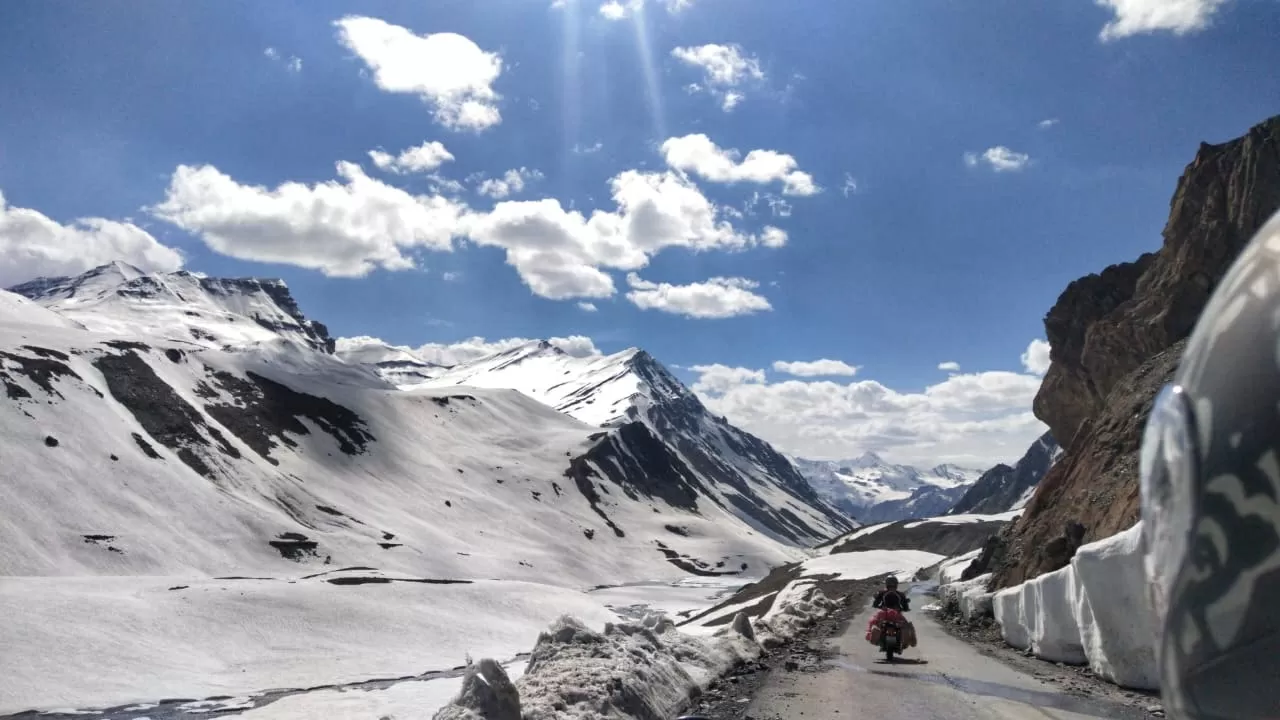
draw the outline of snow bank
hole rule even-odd
[[[489,581],[447,585],[392,580],[383,573],[334,573],[296,582],[269,579],[191,580],[172,578],[2,578],[0,588],[0,646],[14,651],[0,653],[0,714],[50,707],[99,707],[171,697],[203,697],[248,694],[271,688],[293,688],[406,676],[461,666],[466,654],[508,659],[529,648],[549,619],[569,610],[597,628],[618,618],[589,596],[572,590],[523,582]],[[334,585],[327,580],[380,575],[390,581],[356,585]]]
[[[946,585],[960,582],[963,573],[971,563],[981,555],[982,549],[980,548],[971,552],[942,561],[938,569],[938,584]]]
[[[986,586],[991,577],[990,573],[967,581],[951,583],[939,586],[939,597],[943,602],[952,601],[957,603],[962,617],[968,620],[992,613],[993,594],[986,592]]]
[[[1069,566],[996,594],[992,605],[1006,642],[1014,647],[1031,649],[1036,655],[1047,660],[1070,663],[1087,663],[1096,674],[1126,688],[1158,689],[1158,676],[1154,653],[1157,635],[1153,613],[1147,597],[1142,562],[1141,523],[1119,534],[1081,547]]]
[[[739,664],[758,657],[762,649],[780,644],[840,606],[840,600],[828,598],[818,587],[814,575],[832,575],[848,579],[860,579],[888,572],[907,572],[936,563],[940,556],[916,551],[876,551],[815,558],[804,562],[802,575],[779,591],[768,613],[751,622],[742,612],[710,634],[707,627],[693,628],[694,634],[681,631],[666,616],[650,615],[638,623],[609,623],[598,633],[571,616],[564,616],[540,635],[525,673],[514,685],[519,703],[512,711],[503,679],[473,672],[464,682],[458,697],[435,715],[436,720],[538,720],[549,719],[589,720],[672,717],[709,684]]]
[[[907,529],[914,528],[924,524],[963,524],[983,522],[1004,522],[1012,520],[1021,514],[1023,510],[1013,510],[1004,513],[994,514],[962,514],[929,518],[908,523],[902,526]]]
[[[512,685],[500,665],[484,660],[465,678],[460,695],[434,715],[437,720],[514,720],[626,718],[660,718],[672,716],[705,686],[740,663],[758,657],[761,646],[732,626],[709,638],[698,638],[680,633],[668,617],[651,614],[639,623],[607,623],[602,632],[593,630],[574,617],[563,616],[539,636],[524,676]]]

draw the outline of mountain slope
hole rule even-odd
[[[889,463],[869,451],[856,459],[839,461],[825,461],[791,458],[797,469],[808,479],[820,496],[865,523],[881,522],[942,514],[983,474],[979,471],[943,464],[927,470],[922,470],[909,466]]]
[[[1028,493],[1034,489],[1052,465],[1061,455],[1061,449],[1047,431],[1032,444],[1022,458],[1012,467],[1001,463],[985,473],[973,484],[946,514],[987,514],[1000,513],[1020,507],[1029,499]]]
[[[334,352],[334,342],[323,324],[306,319],[282,281],[251,278],[215,279],[184,271],[172,273],[148,273],[121,262],[113,262],[75,277],[40,278],[9,289],[93,331],[124,336],[159,335],[205,347],[223,347],[287,339],[324,352]]]
[[[723,571],[758,570],[796,555],[710,502],[672,504],[626,475],[580,481],[569,469],[594,466],[589,454],[600,444],[599,431],[512,391],[482,389],[398,391],[371,373],[324,354],[281,342],[235,353],[178,346],[153,337],[130,340],[58,326],[5,323],[2,379],[8,400],[0,407],[0,432],[6,439],[0,497],[11,519],[0,527],[0,572],[10,575],[114,574],[141,575],[288,574],[303,566],[368,566],[435,577],[496,577],[577,585],[682,576],[686,571],[667,560],[672,556],[698,571],[722,562]],[[663,466],[641,463],[638,477],[663,476]]]
[[[699,399],[647,352],[633,348],[608,356],[574,357],[546,342],[535,342],[455,367],[423,383],[422,387],[476,386],[513,389],[586,423],[609,429],[609,436],[587,456],[596,469],[584,472],[618,477],[640,462],[659,460],[669,470],[656,485],[670,498],[705,497],[763,532],[787,544],[814,544],[853,526],[847,517],[823,501],[791,463],[768,444],[707,411]]]
[[[549,574],[565,584],[615,583],[696,574],[753,573],[797,557],[797,546],[812,544],[850,528],[849,521],[823,503],[773,448],[709,415],[696,399],[644,352],[586,365],[588,386],[562,397],[589,409],[593,392],[644,387],[624,415],[603,430],[511,389],[444,386],[399,390],[383,377],[418,358],[368,347],[354,364],[328,352],[335,346],[322,325],[304,318],[282,282],[204,278],[186,273],[149,274],[115,263],[74,278],[43,279],[18,287],[35,301],[0,291],[0,380],[6,391],[0,419],[5,442],[0,501],[28,519],[0,528],[0,573],[38,575],[286,572],[297,565],[371,566],[393,571],[545,581]],[[477,366],[496,373],[503,360]]]

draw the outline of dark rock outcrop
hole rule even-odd
[[[1007,557],[995,573],[992,587],[1006,587],[1062,567],[1078,545],[1109,536],[1131,526],[1139,517],[1137,469],[1142,430],[1156,392],[1175,374],[1186,340],[1212,292],[1244,246],[1280,205],[1280,119],[1280,115],[1255,126],[1243,137],[1218,145],[1203,144],[1177,184],[1160,251],[1072,283],[1045,318],[1052,363],[1034,403],[1034,410],[1066,448],[1066,456],[1051,469],[1009,536]]]
[[[997,465],[986,472],[980,478],[946,514],[994,514],[1010,510],[1025,493],[1040,482],[1053,463],[1058,447],[1051,434],[1047,432],[1033,443],[1021,459],[1013,467],[1003,464]]]
[[[812,525],[775,498],[761,497],[765,482],[788,496],[796,507],[808,506],[821,514],[830,525],[842,531],[852,528],[850,519],[822,500],[789,460],[764,441],[711,414],[701,401],[649,354],[641,350],[629,362],[629,367],[653,394],[648,400],[628,408],[625,419],[593,438],[597,442],[586,454],[572,459],[566,472],[616,534],[621,533],[602,507],[592,480],[608,480],[631,499],[658,498],[673,506],[698,513],[700,500],[732,505],[724,509],[744,517],[782,539],[800,545],[811,545],[829,538],[829,533]],[[709,485],[721,486],[729,491],[713,493]]]

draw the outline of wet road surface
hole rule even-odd
[[[908,615],[918,629],[919,645],[907,651],[905,658],[889,663],[863,638],[871,613],[869,609],[855,617],[843,631],[829,641],[827,656],[816,672],[773,672],[758,692],[744,714],[757,720],[837,719],[912,720],[1075,720],[1085,718],[1120,720],[1150,718],[1145,712],[1128,705],[1066,694],[1034,678],[980,654],[975,648],[948,634],[927,613],[913,612]]]

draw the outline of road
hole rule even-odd
[[[757,720],[837,719],[842,720],[994,720],[1073,720],[1083,718],[1104,718],[1115,720],[1150,718],[1143,710],[1126,705],[1065,694],[1032,677],[979,653],[973,646],[946,633],[928,613],[910,612],[919,637],[919,646],[908,651],[906,657],[889,665],[863,637],[870,617],[869,609],[830,641],[828,657],[818,672],[773,672],[754,697],[745,714]]]

